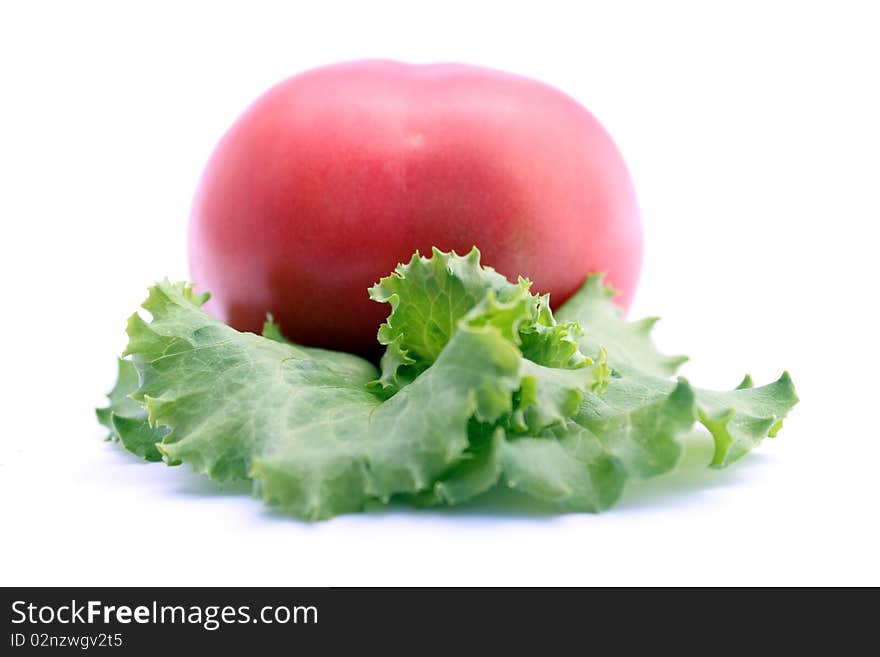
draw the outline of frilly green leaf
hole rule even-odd
[[[655,476],[673,469],[681,456],[681,439],[698,420],[710,430],[716,446],[711,466],[724,468],[777,431],[798,398],[788,373],[770,385],[755,387],[748,375],[734,391],[718,392],[695,389],[684,378],[671,379],[686,358],[659,353],[649,335],[656,318],[627,323],[612,301],[614,292],[595,275],[553,316],[549,297],[534,295],[526,278],[513,283],[481,263],[476,248],[465,256],[434,250],[428,259],[417,254],[370,289],[370,297],[391,307],[377,337],[387,347],[379,369],[358,356],[292,344],[269,315],[260,335],[238,332],[206,314],[200,307],[209,296],[196,293],[192,285],[165,280],[152,287],[143,306],[151,318],[135,314],[128,321],[129,340],[107,408],[97,410],[98,419],[125,448],[147,459],[186,464],[214,479],[250,479],[256,496],[305,520],[328,518],[402,495],[419,504],[459,504],[501,483],[569,510],[602,511],[617,501],[629,479]]]

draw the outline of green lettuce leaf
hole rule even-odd
[[[328,518],[402,495],[419,504],[459,504],[503,482],[514,489],[557,504],[561,509],[599,511],[615,503],[630,478],[655,476],[675,467],[681,452],[680,438],[699,420],[713,433],[716,449],[712,466],[725,467],[776,431],[797,399],[787,374],[771,385],[755,388],[748,376],[735,391],[717,392],[694,389],[686,380],[671,378],[685,358],[665,356],[655,349],[649,334],[655,319],[627,323],[610,300],[614,293],[595,276],[553,317],[548,297],[531,294],[528,280],[511,283],[492,269],[481,266],[476,248],[464,257],[435,250],[429,258],[416,255],[370,289],[370,297],[391,307],[377,338],[387,347],[379,368],[358,356],[291,344],[269,316],[260,335],[239,332],[207,315],[200,307],[208,296],[195,294],[191,285],[164,281],[152,287],[145,305],[150,321],[135,313],[128,321],[129,341],[108,406],[97,411],[99,420],[125,448],[147,459],[186,464],[216,480],[249,479],[256,495],[291,514],[308,519]]]
[[[303,518],[321,518],[362,508],[368,497],[386,499],[396,492],[415,492],[429,486],[468,447],[466,425],[472,414],[490,421],[510,410],[511,393],[517,386],[517,350],[491,329],[461,330],[433,369],[392,399],[384,401],[366,390],[366,384],[375,378],[376,370],[368,361],[343,353],[304,348],[233,330],[204,313],[186,297],[186,286],[165,282],[153,287],[144,306],[154,317],[149,324],[136,314],[130,320],[128,349],[142,381],[133,399],[143,402],[152,423],[171,427],[157,448],[170,463],[186,462],[215,479],[252,478],[260,496]]]
[[[480,253],[475,247],[465,257],[434,249],[430,257],[422,257],[417,251],[407,264],[399,264],[394,272],[369,289],[372,300],[391,305],[389,316],[379,329],[378,341],[387,347],[381,362],[381,376],[371,385],[375,391],[389,397],[432,365],[440,352],[458,329],[459,322],[476,307],[494,304],[494,309],[486,307],[482,315],[484,321],[493,321],[500,330],[510,330],[506,337],[516,343],[525,357],[539,364],[556,368],[575,368],[590,366],[593,361],[582,354],[574,337],[580,328],[575,324],[558,326],[550,311],[548,297],[538,297],[529,292],[531,283],[521,276],[515,285],[491,268],[480,265]],[[519,318],[515,324],[509,320],[513,317]]]
[[[479,253],[475,248],[466,257],[434,250],[430,259],[415,254],[408,264],[398,266],[392,275],[381,280],[370,292],[373,299],[391,304],[391,313],[379,332],[379,340],[387,346],[380,379],[370,385],[377,394],[392,395],[431,368],[436,356],[463,322],[470,326],[493,326],[506,339],[518,347],[520,355],[520,385],[513,397],[513,411],[477,435],[471,431],[469,449],[463,453],[461,461],[444,474],[431,491],[416,496],[419,503],[459,503],[492,487],[501,475],[501,447],[504,436],[536,432],[563,421],[577,412],[586,391],[601,391],[610,372],[601,349],[596,361],[583,355],[576,340],[581,331],[577,324],[559,325],[553,317],[547,296],[539,297],[529,292],[530,283],[521,277],[515,286],[490,268],[480,266]]]
[[[514,287],[505,302],[490,292],[461,319],[428,368],[389,399],[374,393],[368,385],[378,374],[370,362],[349,354],[301,347],[283,340],[277,326],[267,321],[264,337],[238,332],[205,314],[194,301],[190,286],[163,282],[153,287],[143,307],[153,316],[149,323],[136,313],[129,319],[127,352],[140,380],[130,398],[145,409],[150,427],[168,427],[155,446],[169,464],[185,463],[217,480],[244,478],[253,480],[256,494],[301,518],[322,518],[363,508],[369,499],[387,500],[394,494],[414,494],[431,489],[446,474],[444,499],[463,499],[464,489],[473,487],[466,462],[482,458],[484,447],[478,440],[471,444],[468,428],[472,421],[496,426],[520,415],[536,429],[577,408],[571,389],[592,384],[602,373],[586,365],[570,371],[570,381],[551,380],[558,373],[526,368],[517,344],[519,326],[533,317],[532,298],[524,287]],[[524,380],[537,391],[526,402],[518,395]],[[551,383],[544,392],[543,378]]]
[[[529,284],[522,279],[520,285],[513,285],[507,279],[490,268],[480,266],[480,252],[475,248],[466,256],[442,252],[434,248],[431,257],[423,257],[416,251],[408,264],[399,264],[394,271],[369,289],[370,299],[391,305],[390,314],[378,331],[378,341],[385,346],[394,345],[394,350],[405,365],[421,370],[431,365],[458,328],[458,322],[475,306],[484,300],[489,290],[493,291],[499,300],[506,301]]]
[[[163,456],[156,446],[168,432],[168,427],[150,424],[146,407],[131,397],[138,389],[138,373],[132,361],[120,357],[117,362],[117,381],[114,387],[107,395],[109,403],[107,407],[96,409],[97,420],[110,431],[109,439],[121,443],[129,451],[149,461],[161,461]],[[196,306],[201,306],[207,301],[210,295],[206,293],[196,294],[190,285],[182,289],[188,302]]]
[[[119,442],[129,451],[149,461],[159,461],[162,457],[156,446],[168,431],[166,427],[149,425],[146,407],[129,397],[138,389],[138,374],[130,360],[118,359],[117,383],[107,396],[110,404],[106,407],[95,410],[99,422],[110,431],[108,439]]]
[[[502,472],[501,453],[506,433],[502,427],[472,421],[468,429],[469,446],[460,460],[445,472],[431,488],[415,496],[414,501],[421,506],[429,506],[441,504],[453,505],[462,503],[491,489],[497,484]]]
[[[531,438],[508,441],[504,447],[504,473],[509,485],[568,508],[591,511],[604,510],[618,498],[628,477],[648,478],[668,472],[679,462],[682,440],[697,419],[711,432],[716,445],[711,467],[725,467],[745,455],[765,437],[775,435],[787,413],[798,401],[789,375],[785,372],[777,381],[759,388],[752,388],[750,376],[734,391],[716,392],[693,388],[685,379],[670,379],[686,357],[661,355],[649,335],[656,318],[627,323],[612,301],[615,292],[603,284],[600,276],[590,276],[580,291],[558,310],[559,321],[577,323],[583,331],[578,339],[582,353],[606,353],[612,373],[602,394],[587,390],[577,412],[564,423]]]
[[[567,510],[586,511],[599,511],[609,508],[620,496],[626,481],[626,473],[620,462],[610,454],[601,440],[575,423],[568,421],[542,433],[537,437],[520,437],[507,441],[502,448],[502,462],[507,486],[541,499],[552,502]]]
[[[576,321],[584,328],[584,334],[580,339],[581,349],[588,354],[604,347],[608,353],[608,363],[618,375],[610,377],[605,402],[615,401],[620,409],[622,402],[644,404],[655,403],[667,398],[688,382],[681,380],[677,383],[668,379],[687,358],[682,356],[665,356],[656,349],[650,337],[650,330],[658,318],[629,322],[623,319],[619,309],[611,301],[615,291],[603,284],[601,277],[595,275],[588,278],[581,290],[560,309],[558,314],[563,320]],[[788,372],[784,372],[777,381],[755,389],[748,375],[735,390],[720,392],[691,388],[693,415],[710,431],[715,441],[715,453],[711,463],[712,467],[726,467],[746,454],[765,437],[776,435],[784,417],[799,400]],[[657,443],[643,432],[631,431],[630,438],[642,444]],[[606,415],[586,408],[585,421]],[[646,468],[643,475],[665,472],[659,466]],[[680,435],[690,430],[689,426],[675,433]]]
[[[652,317],[632,322],[625,321],[618,306],[612,302],[616,291],[604,284],[602,275],[590,275],[581,289],[559,308],[556,314],[559,321],[577,323],[581,328],[581,333],[578,337],[579,346],[585,354],[597,353],[602,347],[608,352],[609,364],[619,372],[636,371],[643,374],[665,378],[675,374],[680,366],[687,360],[686,356],[669,356],[659,353],[650,336],[651,330],[660,318]]]

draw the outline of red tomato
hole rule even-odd
[[[299,343],[360,352],[375,350],[377,329],[389,307],[370,301],[366,289],[417,250],[429,255],[432,246],[464,254],[476,244],[484,262],[514,280],[519,274],[532,279],[534,292],[549,292],[555,307],[575,292],[589,272],[604,271],[620,293],[619,302],[625,309],[632,299],[640,270],[642,231],[634,190],[623,159],[606,131],[584,107],[551,86],[511,74],[459,64],[411,65],[386,61],[361,61],[319,68],[287,79],[260,96],[228,130],[209,161],[193,204],[188,249],[193,280],[214,294],[207,309],[240,330],[258,331],[268,311],[274,315],[289,338]]]

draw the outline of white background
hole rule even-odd
[[[0,584],[188,585],[497,584],[880,584],[876,474],[880,461],[877,285],[880,207],[880,23],[870,3],[588,3],[368,2],[345,5],[324,1],[282,4],[4,2],[0,11],[0,142],[2,452],[0,456]],[[92,412],[114,380],[114,356],[125,345],[124,322],[157,277],[186,278],[185,239],[189,202],[202,166],[220,135],[246,104],[273,82],[310,66],[369,55],[423,62],[452,59],[506,69],[549,81],[582,101],[611,131],[632,169],[644,214],[647,250],[642,282],[632,315],[663,314],[656,336],[663,350],[692,356],[683,373],[700,386],[731,387],[749,370],[760,384],[790,369],[802,400],[778,437],[726,472],[705,471],[706,442],[697,440],[681,473],[631,488],[614,510],[602,515],[550,515],[516,508],[505,498],[455,511],[414,511],[401,507],[309,525],[275,514],[234,486],[221,489],[184,469],[138,463],[104,438]]]

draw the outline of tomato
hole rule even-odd
[[[193,205],[188,239],[192,279],[214,295],[207,309],[240,330],[259,331],[267,312],[272,313],[290,339],[303,344],[365,353],[376,347],[376,331],[389,309],[368,299],[367,288],[417,250],[429,255],[432,246],[464,254],[476,244],[484,262],[514,280],[520,274],[533,280],[533,291],[550,293],[554,308],[576,291],[589,272],[604,271],[620,293],[617,301],[626,309],[636,288],[641,258],[642,231],[635,193],[623,159],[606,131],[582,105],[546,84],[507,73],[459,64],[412,65],[387,61],[360,61],[323,67],[288,78],[259,97],[230,128],[208,162]]]

